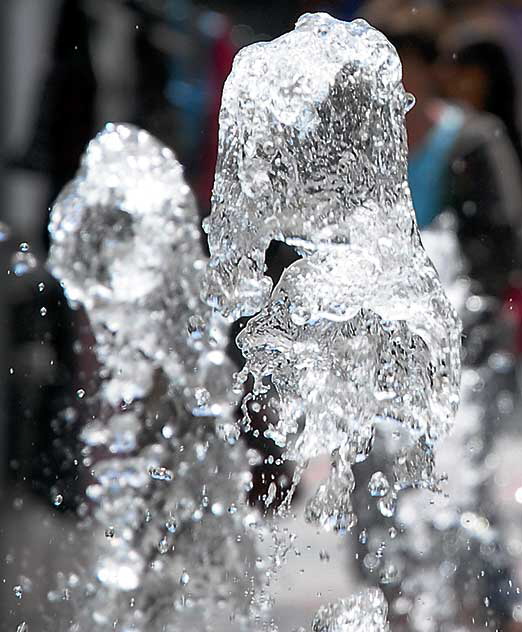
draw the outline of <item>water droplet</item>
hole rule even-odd
[[[76,391],[76,396],[77,394],[78,399],[83,399],[86,393],[84,389],[81,388]]]
[[[109,538],[113,538],[115,534],[115,528],[112,526],[111,526],[105,529],[105,537]]]
[[[45,307],[41,307],[40,311],[40,315],[43,317],[46,316],[47,312],[47,308]]]
[[[210,400],[210,395],[209,391],[205,388],[200,387],[195,389],[195,397],[197,405],[200,407],[206,406]]]
[[[177,523],[175,518],[171,517],[166,521],[165,525],[167,529],[170,533],[175,533],[177,529]]]
[[[165,439],[169,439],[173,437],[174,435],[174,429],[172,425],[166,424],[168,425],[163,426],[162,430],[162,434]]]
[[[16,598],[18,599],[22,599],[23,595],[23,589],[21,585],[15,585],[13,588],[13,592]]]
[[[17,628],[16,632],[28,632],[29,629],[26,622],[24,621],[18,625]]]
[[[20,277],[25,275],[29,273],[34,270],[37,266],[37,261],[33,254],[29,252],[16,252],[11,259],[11,269],[15,276]]]
[[[386,498],[380,498],[377,503],[377,507],[380,513],[385,517],[391,517],[394,515],[396,507],[396,497],[388,497]]]
[[[366,568],[371,572],[375,570],[380,564],[380,559],[376,555],[372,553],[368,553],[364,558],[363,563],[365,567]]]
[[[388,492],[390,488],[389,482],[385,475],[379,471],[373,474],[368,485],[368,489],[371,496],[376,497],[384,497]]]
[[[319,557],[321,561],[325,562],[329,562],[330,560],[330,556],[326,549],[321,549],[321,550],[319,553]]]
[[[42,282],[41,281],[38,285],[38,288],[39,292],[43,292],[45,288],[45,284]]]
[[[384,567],[381,573],[380,578],[380,584],[388,584],[396,582],[399,576],[399,572],[397,567],[391,562],[387,562]]]
[[[167,537],[163,537],[159,542],[158,545],[158,549],[161,554],[165,554],[169,551],[170,547],[169,541],[168,541]]]
[[[407,92],[405,95],[405,113],[407,113],[411,110],[412,110],[416,103],[416,97],[411,93]]]
[[[211,511],[215,516],[219,516],[223,515],[224,511],[224,508],[221,502],[214,502],[211,506]]]
[[[180,578],[180,584],[184,586],[188,584],[190,580],[190,575],[186,572],[188,571],[184,570],[181,575]]]
[[[63,501],[63,497],[62,495],[58,493],[52,498],[53,505],[57,507],[61,505]]]
[[[174,477],[173,472],[166,467],[162,467],[150,466],[148,471],[151,478],[155,480],[168,481],[172,481]]]
[[[189,319],[187,328],[189,333],[194,339],[201,338],[205,329],[205,322],[201,316],[196,315],[192,315]]]
[[[267,507],[271,505],[275,498],[276,497],[277,489],[276,483],[272,481],[269,486],[267,495],[265,501],[265,506]]]
[[[21,242],[19,245],[19,250],[24,253],[29,251],[30,249],[30,247],[28,243],[26,242]]]
[[[360,533],[358,539],[361,544],[366,544],[367,540],[367,533],[366,529],[363,529]]]

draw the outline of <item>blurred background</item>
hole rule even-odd
[[[507,312],[512,333],[504,347],[517,369],[522,348],[522,286],[521,263],[522,189],[521,91],[522,75],[522,2],[494,0],[340,1],[299,0],[2,0],[0,9],[3,55],[0,176],[0,525],[0,630],[12,630],[32,616],[13,586],[46,599],[45,578],[62,569],[59,549],[83,504],[84,476],[78,466],[80,449],[76,438],[83,422],[78,392],[96,389],[97,369],[87,320],[81,311],[70,311],[56,282],[45,272],[48,208],[62,187],[73,177],[87,142],[109,121],[126,121],[143,127],[174,149],[197,196],[201,218],[208,214],[217,148],[217,121],[222,87],[237,49],[257,41],[269,40],[292,28],[299,15],[306,11],[325,11],[345,20],[361,15],[385,32],[397,48],[404,64],[406,88],[415,95],[418,103],[408,116],[410,151],[410,181],[420,227],[427,228],[448,208],[458,217],[457,234],[476,293],[495,300],[495,318]],[[516,456],[520,447],[519,409],[514,405],[503,433],[502,453],[497,463],[510,463],[509,470],[496,472],[512,538],[521,539],[516,526],[522,515],[522,472]],[[346,571],[330,578],[342,595],[355,580]],[[508,388],[516,401],[520,384],[515,379]],[[31,630],[54,629],[38,622]]]

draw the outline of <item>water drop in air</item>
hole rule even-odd
[[[109,538],[113,538],[115,534],[115,530],[113,526],[111,526],[105,529],[105,537]]]
[[[369,492],[371,496],[376,497],[385,497],[391,487],[387,478],[383,473],[379,471],[373,474],[368,485]]]

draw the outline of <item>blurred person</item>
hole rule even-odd
[[[519,109],[520,105],[517,81],[511,52],[500,40],[502,33],[497,30],[496,35],[482,25],[473,26],[469,23],[460,23],[452,29],[442,39],[442,52],[439,64],[439,73],[443,91],[446,97],[480,111],[491,113],[500,119],[522,166],[522,140],[519,123]],[[509,287],[506,291],[506,302],[516,323],[517,331],[517,352],[522,354],[522,279],[520,273],[516,271],[511,275]]]
[[[469,106],[478,111],[487,112],[494,115],[501,120],[519,159],[522,160],[522,145],[518,117],[519,102],[517,81],[508,50],[498,41],[486,33],[467,33],[459,29],[443,38],[443,48],[440,61],[443,94],[449,99]]]

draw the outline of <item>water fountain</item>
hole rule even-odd
[[[264,602],[257,586],[254,538],[260,519],[244,503],[249,486],[248,457],[233,419],[232,369],[224,351],[228,331],[222,317],[252,316],[237,340],[247,364],[237,377],[235,392],[253,375],[253,391],[245,397],[242,432],[250,430],[249,410],[275,409],[277,420],[264,432],[297,464],[294,488],[309,459],[326,454],[332,457],[331,474],[306,505],[306,520],[343,534],[355,527],[353,465],[368,458],[377,431],[387,433],[395,440],[392,469],[372,472],[371,483],[382,516],[393,516],[399,491],[411,487],[438,489],[440,480],[434,470],[433,449],[451,428],[458,401],[460,366],[460,324],[418,236],[407,181],[404,117],[414,100],[402,87],[399,57],[385,37],[362,21],[344,23],[324,14],[305,14],[292,31],[271,42],[252,45],[239,52],[223,93],[218,160],[211,216],[204,224],[212,254],[207,266],[200,247],[195,205],[174,155],[145,132],[127,125],[110,125],[89,145],[77,176],[56,201],[51,218],[51,269],[63,284],[69,300],[85,306],[96,340],[103,378],[94,418],[83,431],[85,463],[94,470],[96,481],[88,488],[99,538],[92,566],[65,586],[78,594],[73,629],[167,630],[181,629],[197,613],[197,626],[211,626],[215,607],[228,607],[247,620],[253,603]],[[378,588],[321,607],[313,622],[313,632],[346,632],[364,627],[374,632],[388,631],[386,602]],[[273,239],[292,246],[301,258],[286,269],[275,289],[265,274],[265,252]],[[265,504],[270,506],[276,491],[270,488]],[[281,513],[292,505],[290,492]]]
[[[404,117],[413,100],[402,87],[400,60],[385,37],[362,20],[346,24],[325,14],[305,14],[293,30],[272,42],[255,44],[240,51],[224,89],[220,120],[219,152],[211,216],[203,225],[209,237],[211,257],[204,283],[204,299],[226,316],[253,316],[237,339],[247,363],[238,380],[254,377],[253,398],[258,408],[275,407],[279,419],[264,433],[284,449],[284,458],[298,462],[297,475],[311,457],[332,454],[332,473],[306,505],[307,520],[342,533],[354,527],[358,518],[352,507],[353,464],[367,459],[377,430],[394,438],[393,467],[386,475],[377,468],[369,482],[383,516],[393,516],[399,490],[414,486],[438,490],[440,480],[434,472],[433,447],[450,429],[458,403],[461,325],[420,242],[407,182],[407,154]],[[301,258],[286,269],[274,290],[265,272],[265,253],[272,240],[282,241],[294,248]],[[343,623],[317,623],[317,630],[344,630]],[[330,621],[343,619],[337,612],[352,605],[331,606]],[[251,427],[247,406],[244,427]]]

